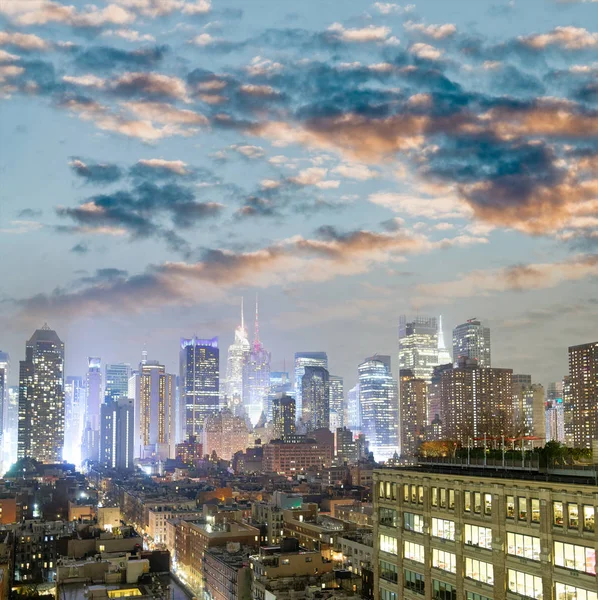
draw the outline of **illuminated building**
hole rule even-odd
[[[121,363],[117,364],[106,364],[105,369],[105,376],[104,397],[107,399],[128,398],[128,384],[131,373],[131,366],[126,363]]]
[[[267,399],[266,414],[267,420],[271,421],[273,417],[273,400],[281,395],[285,395],[293,390],[289,374],[288,372],[282,371],[275,372],[271,370],[270,375],[270,387]]]
[[[200,339],[194,337],[190,339],[181,339],[179,393],[181,412],[184,416],[185,426],[185,439],[195,436],[201,437],[201,431],[205,418],[219,410],[219,359],[218,338]]]
[[[312,366],[321,367],[327,370],[328,368],[328,361],[326,352],[297,352],[295,355],[294,385],[297,415],[302,415],[302,379],[306,366]]]
[[[424,440],[427,422],[426,418],[427,386],[425,380],[414,377],[412,371],[408,369],[402,369],[399,373],[400,402],[401,456],[411,457],[415,456],[419,446]]]
[[[176,445],[176,458],[185,464],[191,466],[196,466],[197,462],[203,458],[203,445],[193,436],[187,440]]]
[[[435,366],[439,364],[438,324],[435,317],[416,317],[408,322],[406,315],[401,315],[399,322],[399,369],[410,369],[416,378],[425,380],[429,384]]]
[[[101,367],[101,358],[97,357],[88,357],[88,370],[86,374],[86,389],[85,396],[86,400],[84,420],[84,426],[81,455],[82,460],[97,460],[99,453],[100,406],[103,400],[102,372]]]
[[[330,429],[329,417],[330,413],[329,403],[330,399],[329,374],[324,367],[310,366],[305,366],[302,378],[302,422],[308,432],[323,428]]]
[[[573,439],[576,448],[592,448],[593,443],[598,439],[598,342],[569,347],[569,372],[572,413]]]
[[[458,362],[458,366],[451,369],[443,370],[440,376],[440,392],[442,407],[444,434],[445,439],[457,441],[466,446],[472,440],[481,440],[485,435],[489,438],[499,438],[503,435],[510,436],[514,434],[514,425],[512,369],[480,368],[476,360],[461,357]]]
[[[133,401],[127,398],[117,398],[116,400],[108,399],[101,407],[101,422],[99,452],[99,460],[101,465],[121,471],[134,469],[134,410]]]
[[[26,359],[20,362],[19,397],[18,452],[18,458],[32,458],[43,463],[55,463],[61,461],[64,441],[64,345],[54,330],[45,325],[42,329],[37,329],[26,345]]]
[[[254,338],[249,356],[244,368],[244,388],[243,399],[246,413],[249,417],[252,425],[256,425],[266,407],[266,402],[270,389],[270,365],[271,355],[264,347],[259,338],[259,330],[258,303],[256,298],[256,305]]]
[[[532,383],[531,375],[513,374],[512,378],[513,390],[513,406],[515,433],[521,436],[528,436],[540,438],[538,441],[542,446],[546,439],[545,393],[542,385]]]
[[[453,362],[451,355],[445,344],[444,333],[442,322],[442,317],[440,314],[438,321],[438,364],[441,365],[451,363]]]
[[[296,406],[295,399],[284,394],[281,394],[272,400],[272,410],[274,430],[274,439],[286,439],[296,434]]]
[[[464,357],[477,360],[480,367],[484,368],[491,367],[491,356],[490,329],[477,319],[471,319],[453,329],[453,358],[455,365],[460,357]]]
[[[233,415],[230,410],[226,408],[216,413],[209,415],[204,422],[202,443],[204,453],[211,457],[215,453],[220,459],[231,460],[234,454],[239,451],[244,451],[247,449],[249,440],[249,432],[244,419]]]
[[[229,406],[235,414],[239,414],[240,408],[244,406],[244,397],[243,399],[244,388],[243,381],[245,366],[249,359],[251,348],[244,322],[243,298],[241,306],[241,324],[235,329],[234,342],[229,346],[227,359],[226,380],[226,385],[225,392],[228,400]]]
[[[357,383],[354,387],[349,390],[347,394],[346,413],[346,426],[356,433],[361,431],[362,424],[361,411],[359,387]]]
[[[0,476],[10,465],[8,462],[8,450],[10,443],[10,433],[8,429],[8,420],[7,416],[8,410],[8,381],[10,362],[9,356],[7,353],[0,351],[0,450],[2,450],[2,456],[0,459]]]
[[[344,389],[343,378],[338,376],[331,375],[329,376],[330,398],[329,404],[330,410],[330,428],[332,432],[344,426]]]
[[[86,410],[86,385],[82,377],[78,376],[67,376],[65,386],[65,439],[63,457],[66,460],[78,466],[81,462],[81,443],[83,438],[85,410]]]
[[[175,429],[175,375],[165,373],[165,367],[156,361],[147,361],[139,365],[139,388],[138,392],[139,422],[139,456],[150,456],[155,453],[164,458],[174,457],[176,436]]]
[[[565,443],[564,416],[563,393],[563,382],[549,382],[546,392],[546,435],[547,441],[556,441],[560,443]]]
[[[563,390],[562,394],[563,402],[564,426],[563,424],[564,432],[565,445],[569,447],[574,447],[573,405],[572,394],[571,377],[568,375],[564,375],[562,383]]]
[[[391,458],[398,448],[398,407],[397,386],[392,376],[390,355],[375,355],[368,358],[358,366],[359,382],[359,394],[361,409],[361,432],[364,433],[377,460]]]
[[[17,460],[18,454],[18,428],[19,406],[19,387],[15,386],[10,386],[6,390],[4,409],[3,457],[5,470]]]
[[[293,442],[288,442],[281,440],[274,440],[263,446],[263,472],[268,473],[278,473],[290,476],[305,472],[311,467],[328,467],[332,462],[334,451],[334,444],[333,437],[330,443],[318,441],[307,436],[297,436]]]

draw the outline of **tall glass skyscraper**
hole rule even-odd
[[[328,361],[326,352],[297,352],[295,355],[295,378],[294,385],[297,416],[302,415],[302,379],[306,366],[312,366],[321,367],[328,370]]]
[[[83,436],[85,411],[86,409],[86,386],[83,377],[77,376],[67,376],[65,386],[65,440],[63,458],[77,466],[81,465],[81,444]]]
[[[3,454],[0,458],[0,475],[11,466],[8,463],[8,451],[10,444],[10,432],[8,428],[7,416],[8,408],[8,380],[10,361],[8,353],[0,351],[0,450]]]
[[[481,368],[491,368],[491,362],[490,328],[484,326],[482,322],[476,319],[471,319],[453,329],[453,359],[455,366],[459,358],[464,357],[471,359],[475,359]]]
[[[329,374],[325,368],[314,366],[305,366],[304,373],[302,379],[302,397],[303,401],[302,410],[302,420],[307,432],[313,431],[324,428],[329,430],[330,426],[329,420],[330,412],[330,407],[329,403],[330,399]]]
[[[218,338],[203,339],[195,338],[181,339],[180,350],[180,367],[179,394],[181,406],[181,414],[184,414],[185,424],[184,428],[186,441],[192,436],[201,437],[202,427],[206,416],[219,410],[219,357]]]
[[[44,463],[61,462],[64,438],[64,345],[55,331],[46,326],[36,331],[26,344],[26,359],[20,362],[19,393],[18,458],[32,458]]]
[[[336,429],[344,427],[345,423],[344,414],[344,391],[343,378],[339,376],[330,375],[329,379],[330,389],[330,428],[333,433]]]
[[[251,350],[251,345],[248,338],[248,333],[244,323],[243,302],[241,303],[241,321],[239,326],[235,329],[234,342],[228,348],[225,391],[229,406],[235,415],[239,412],[239,407],[244,406],[244,387],[243,382],[244,378],[245,366],[247,364]]]
[[[398,449],[398,406],[397,387],[391,372],[391,360],[389,355],[375,355],[366,359],[358,366],[359,382],[359,394],[361,409],[362,431],[365,435],[371,450],[377,460],[384,460],[393,456]]]
[[[418,316],[407,322],[407,316],[401,315],[399,323],[399,369],[408,369],[412,371],[414,377],[430,383],[434,367],[438,365],[439,356],[438,337],[438,325],[436,317],[428,317]]]
[[[125,397],[117,397],[116,401],[109,397],[101,407],[101,419],[99,461],[103,466],[122,471],[129,471],[134,469],[134,410],[133,401]]]
[[[105,369],[105,374],[104,399],[128,398],[128,385],[131,374],[131,366],[127,363],[120,363],[116,364],[106,364]]]

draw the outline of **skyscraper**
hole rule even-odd
[[[346,427],[350,429],[357,434],[361,432],[362,428],[362,422],[360,398],[359,387],[359,382],[354,387],[349,390],[347,394],[346,411]]]
[[[37,329],[26,344],[26,356],[24,361],[20,361],[19,396],[18,457],[24,459],[29,457],[44,463],[61,462],[64,439],[64,345],[54,330],[45,325],[42,329]]]
[[[2,452],[0,459],[0,475],[11,465],[7,464],[6,458],[8,457],[7,450],[10,443],[10,432],[7,427],[8,397],[8,380],[10,361],[8,353],[0,351],[0,449]]]
[[[156,361],[146,361],[145,364],[140,364],[139,371],[139,440],[141,456],[148,456],[157,455],[165,458],[173,458],[176,444],[175,401],[175,376],[166,373],[165,366]]]
[[[82,460],[97,460],[99,451],[100,408],[103,398],[102,372],[101,365],[101,358],[97,357],[88,357],[88,370],[86,374],[86,407],[84,421],[84,430],[82,444]]]
[[[265,407],[267,398],[270,388],[270,362],[271,358],[270,353],[266,351],[262,343],[259,338],[259,323],[258,304],[256,298],[256,308],[255,319],[254,338],[248,359],[245,364],[244,373],[244,391],[243,395],[246,413],[249,417],[254,426],[259,420]]]
[[[334,433],[338,428],[342,428],[344,425],[344,391],[343,378],[339,376],[329,375],[330,393],[330,428]]]
[[[181,414],[184,414],[185,424],[185,440],[195,435],[201,440],[201,430],[206,416],[219,410],[219,359],[218,338],[206,339],[199,339],[195,337],[190,339],[181,339],[179,392],[181,408]]]
[[[120,363],[116,364],[106,364],[105,369],[105,374],[104,399],[128,398],[128,384],[131,373],[131,366],[127,363]]]
[[[19,386],[12,386],[7,388],[6,400],[4,411],[4,420],[5,424],[4,435],[4,465],[5,469],[17,461],[18,453],[18,433],[19,411]]]
[[[564,416],[563,393],[563,381],[549,383],[546,392],[546,437],[547,441],[556,441],[560,443],[565,443]]]
[[[285,394],[281,394],[272,399],[272,419],[274,427],[274,439],[287,439],[296,434],[296,406],[295,399]]]
[[[564,421],[563,425],[564,431],[564,444],[569,447],[574,447],[574,429],[573,414],[574,408],[572,396],[572,392],[571,379],[570,375],[565,375],[562,380],[563,394],[563,409]]]
[[[424,379],[415,378],[412,371],[408,369],[402,369],[399,373],[400,403],[400,425],[401,433],[400,437],[401,455],[407,457],[412,457],[416,455],[419,446],[424,440],[427,423],[426,417],[427,413],[427,385]]]
[[[430,383],[433,370],[439,363],[438,325],[435,317],[427,317],[417,316],[408,322],[406,315],[401,315],[399,322],[399,369],[411,369],[415,378],[423,379]]]
[[[598,441],[598,341],[569,347],[569,372],[571,391],[571,402],[573,410],[573,440],[576,448],[592,448],[592,442]]]
[[[270,371],[270,387],[267,402],[267,407],[266,416],[269,421],[273,420],[273,413],[272,411],[274,399],[291,392],[292,386],[290,377],[288,372],[284,371]]]
[[[72,376],[67,376],[65,386],[65,439],[63,457],[66,460],[78,466],[81,462],[81,444],[83,437],[85,411],[86,409],[86,385],[82,377]]]
[[[203,453],[211,456],[214,452],[220,458],[226,460],[231,460],[235,453],[239,451],[244,451],[247,449],[249,440],[249,432],[245,420],[239,417],[233,415],[230,409],[226,408],[218,412],[209,415],[205,418],[202,434]]]
[[[452,358],[450,352],[447,348],[445,343],[444,332],[442,322],[442,315],[440,315],[438,321],[438,364],[440,365],[452,363]]]
[[[359,394],[361,409],[362,434],[364,433],[372,451],[377,460],[389,459],[398,449],[398,403],[396,383],[392,377],[390,356],[384,355],[375,355],[366,359],[358,366],[359,382]]]
[[[302,422],[308,432],[323,428],[330,429],[330,424],[329,420],[330,414],[330,395],[329,374],[326,368],[315,366],[305,366],[302,378]]]
[[[545,395],[543,386],[539,384],[533,384],[531,375],[513,374],[512,384],[513,386],[513,406],[515,433],[522,436],[528,436],[540,438],[545,441],[546,437]]]
[[[462,324],[457,326],[453,331],[453,360],[455,365],[460,357],[464,357],[477,360],[480,367],[485,368],[491,367],[491,354],[490,329],[484,326],[482,322],[474,318],[469,320]]]
[[[108,398],[101,406],[101,419],[99,453],[99,462],[104,466],[121,471],[126,471],[134,469],[134,410],[133,401],[125,397],[116,396],[115,400]]]
[[[314,366],[321,367],[327,370],[328,368],[328,361],[326,352],[297,352],[295,355],[295,370],[294,374],[295,378],[294,382],[297,416],[302,415],[302,379],[304,372],[306,366]]]
[[[227,397],[229,407],[236,413],[238,408],[244,406],[244,400],[243,395],[244,391],[243,378],[244,378],[245,366],[248,361],[251,350],[251,346],[248,337],[248,333],[245,327],[244,319],[243,298],[241,304],[241,324],[235,329],[234,342],[229,346],[227,359],[226,382],[225,393]]]

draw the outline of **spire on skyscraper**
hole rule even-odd
[[[440,315],[438,322],[438,365],[448,364],[452,362],[451,354],[445,346],[444,335],[442,324],[442,315]]]
[[[241,327],[244,331],[244,299],[245,298],[241,297]]]
[[[254,344],[259,344],[259,322],[258,301],[258,294],[256,291],[256,297],[255,318],[254,340]]]

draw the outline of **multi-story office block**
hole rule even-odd
[[[456,327],[453,331],[453,359],[456,364],[460,358],[467,358],[476,360],[479,366],[485,368],[491,367],[490,329],[477,319],[471,319],[466,322]]]
[[[338,428],[344,426],[344,389],[343,378],[339,376],[330,375],[329,379],[330,399],[329,403],[330,411],[330,430],[334,431]]]
[[[185,439],[195,436],[201,437],[201,432],[205,418],[219,410],[219,358],[218,337],[210,339],[181,339],[179,392],[181,409],[185,422]]]
[[[560,443],[565,443],[564,415],[563,392],[563,384],[561,380],[560,382],[552,382],[548,384],[546,395],[546,435],[547,441],[556,441]]]
[[[26,345],[26,359],[20,362],[19,397],[18,452],[18,458],[32,458],[44,463],[61,462],[64,439],[64,345],[56,333],[46,325],[42,329],[36,330]]]
[[[439,364],[438,323],[436,317],[426,317],[418,316],[408,322],[406,315],[401,315],[399,323],[399,369],[410,369],[416,378],[423,379],[430,383],[434,367]]]
[[[249,359],[251,348],[246,327],[244,321],[243,300],[241,306],[241,320],[240,325],[236,327],[233,342],[228,348],[225,391],[230,408],[237,414],[237,408],[244,407],[244,378],[245,366]]]
[[[208,416],[204,421],[202,445],[204,453],[211,456],[214,452],[220,459],[231,460],[234,454],[239,451],[245,451],[249,443],[249,432],[245,420],[240,417],[236,416],[228,409],[224,409],[221,411]]]
[[[324,367],[306,366],[302,378],[302,421],[305,427],[308,432],[323,428],[329,429],[330,425],[329,419],[330,415],[329,403],[330,399],[329,373]]]
[[[359,384],[357,383],[354,387],[348,390],[345,414],[345,423],[348,428],[356,432],[360,432],[362,427],[362,413],[360,401],[360,397]]]
[[[416,378],[411,370],[404,369],[399,372],[400,406],[401,456],[413,457],[417,452],[419,446],[424,440],[427,424],[426,419],[427,385],[425,380]]]
[[[546,440],[546,416],[545,393],[542,385],[531,383],[531,376],[525,375],[513,374],[513,405],[515,433],[519,436],[535,438],[540,445],[544,444]]]
[[[569,370],[572,416],[573,441],[576,447],[583,448],[591,448],[593,444],[598,438],[598,342],[569,347]]]
[[[574,433],[573,412],[574,408],[573,404],[572,395],[571,377],[567,375],[563,377],[563,402],[564,424],[564,431],[565,445],[569,447],[574,447]]]
[[[128,398],[128,389],[129,379],[131,376],[131,366],[126,363],[120,363],[116,364],[105,364],[105,374],[104,397],[107,399]]]
[[[598,600],[595,556],[597,548],[595,517],[598,501],[594,479],[562,476],[554,480],[536,471],[517,471],[422,466],[410,468],[381,469],[374,472],[375,597],[386,600],[427,598],[449,600],[514,600],[524,598],[539,600]]]
[[[5,459],[9,443],[4,439],[10,435],[7,426],[7,419],[5,414],[8,410],[8,381],[10,361],[8,353],[0,351],[0,451],[2,454],[2,458],[0,458],[0,473],[5,467],[6,469],[11,465],[3,463],[7,462]]]
[[[328,360],[326,352],[297,352],[295,355],[294,385],[297,416],[302,415],[302,378],[304,374],[306,365],[307,366],[321,367],[328,370]]]
[[[126,398],[117,398],[116,400],[108,399],[101,407],[101,423],[99,449],[99,459],[101,464],[110,468],[122,471],[133,470],[134,466],[134,410],[133,401]]]
[[[272,417],[274,428],[274,439],[279,439],[286,440],[296,435],[296,406],[295,399],[284,394],[280,394],[272,400]]]

